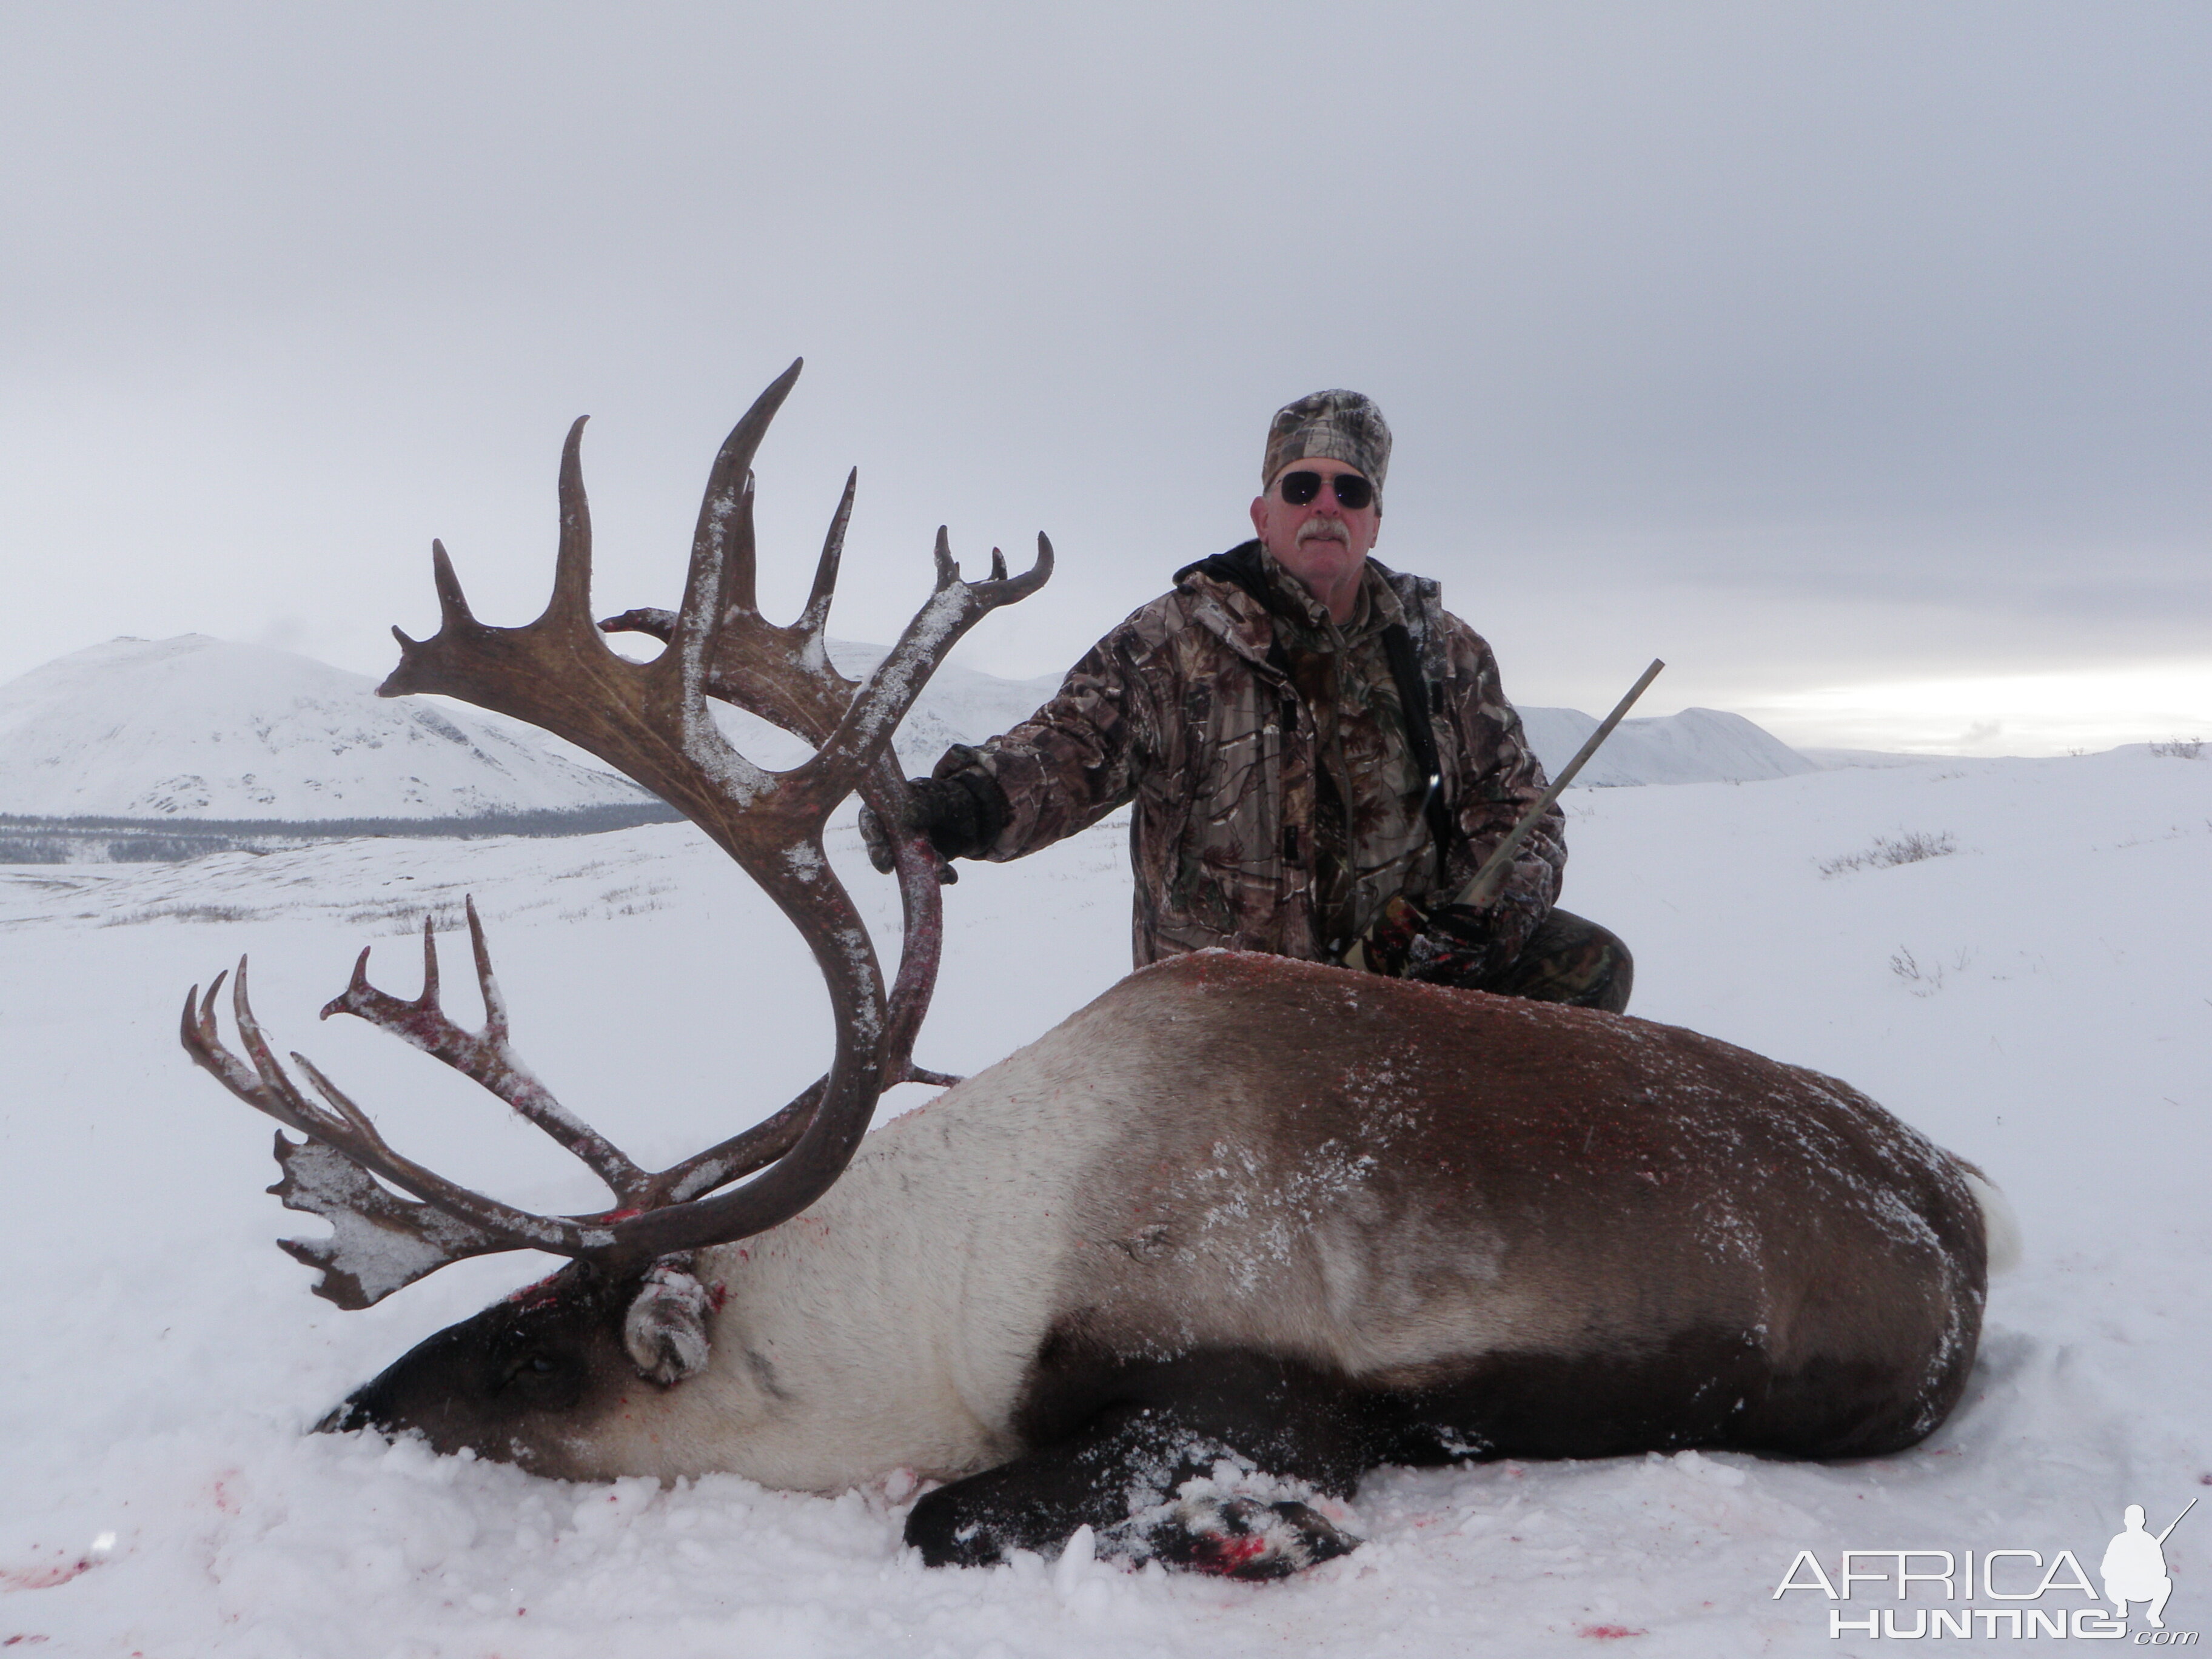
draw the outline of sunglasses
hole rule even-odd
[[[1369,480],[1355,473],[1343,473],[1327,478],[1317,471],[1301,470],[1283,474],[1278,483],[1283,501],[1293,507],[1303,507],[1316,501],[1324,483],[1328,483],[1339,504],[1347,510],[1361,510],[1371,505],[1375,498],[1374,486]]]

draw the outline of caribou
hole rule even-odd
[[[535,723],[594,752],[680,809],[775,899],[811,950],[835,1014],[834,1055],[817,1082],[752,1127],[663,1171],[646,1171],[559,1103],[518,1056],[474,905],[467,919],[487,1023],[471,1032],[444,1012],[429,924],[421,994],[405,1000],[371,985],[364,949],[345,991],[324,1009],[369,1020],[471,1078],[581,1159],[615,1200],[596,1214],[539,1215],[455,1184],[391,1146],[366,1112],[304,1057],[283,1066],[252,1014],[241,958],[230,999],[243,1059],[220,1039],[216,981],[185,1000],[184,1046],[234,1094],[275,1119],[283,1203],[329,1221],[329,1237],[283,1241],[340,1307],[363,1308],[449,1261],[493,1251],[539,1250],[568,1265],[418,1346],[329,1414],[324,1430],[407,1433],[566,1480],[732,1472],[780,1487],[832,1492],[903,1469],[933,1485],[910,1509],[905,1536],[930,1565],[980,1565],[1058,1544],[1085,1526],[1119,1554],[1255,1579],[1289,1573],[1357,1545],[1327,1512],[1374,1466],[1717,1448],[1808,1459],[1878,1455],[1914,1444],[1946,1420],[1973,1364],[2000,1196],[1973,1170],[1844,1084],[1684,1029],[1258,955],[1206,951],[1137,971],[1041,1038],[965,1081],[913,1063],[943,937],[939,865],[918,833],[896,849],[905,933],[891,986],[822,840],[830,811],[855,790],[891,826],[905,799],[889,738],[935,665],[980,617],[1036,591],[1053,568],[1047,538],[1027,574],[964,580],[939,530],[933,592],[864,685],[830,664],[823,632],[854,496],[849,477],[798,621],[771,624],[756,605],[752,458],[800,368],[794,362],[729,434],[708,477],[680,606],[592,620],[590,527],[575,422],[563,451],[553,596],[535,623],[494,628],[472,616],[441,544],[432,546],[441,626],[403,653],[382,694],[441,693]],[[738,754],[712,720],[710,698],[746,708],[815,745],[803,765],[772,774]],[[908,1079],[951,1086],[869,1134],[882,1091]],[[650,662],[618,655],[605,635],[627,630],[663,641]]]

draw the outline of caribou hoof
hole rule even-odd
[[[1167,1565],[1241,1580],[1262,1581],[1287,1577],[1316,1564],[1352,1553],[1358,1542],[1306,1504],[1291,1500],[1266,1504],[1245,1498],[1201,1498],[1177,1504],[1165,1519],[1147,1528],[1142,1534],[1143,1553]]]
[[[964,1514],[955,1488],[947,1487],[925,1496],[910,1512],[904,1528],[905,1543],[919,1550],[926,1566],[993,1566],[1004,1559],[1006,1542],[989,1524]]]

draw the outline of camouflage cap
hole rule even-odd
[[[1392,441],[1390,432],[1377,405],[1364,395],[1342,389],[1330,389],[1303,397],[1278,410],[1271,422],[1263,463],[1262,489],[1267,488],[1285,467],[1298,460],[1318,458],[1336,459],[1358,470],[1376,487],[1378,503],[1387,472]]]

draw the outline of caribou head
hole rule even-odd
[[[409,1426],[446,1451],[466,1445],[561,1474],[621,1473],[651,1466],[609,1422],[650,1425],[654,1396],[708,1370],[715,1286],[694,1276],[695,1252],[770,1230],[819,1200],[854,1157],[882,1091],[901,1081],[957,1082],[914,1065],[911,1051],[933,987],[941,940],[940,865],[921,835],[903,836],[896,850],[906,925],[898,972],[888,994],[867,930],[824,854],[822,835],[830,811],[856,789],[888,825],[904,822],[905,786],[888,739],[946,653],[982,615],[1036,592],[1051,574],[1052,548],[1041,534],[1036,565],[1013,578],[995,549],[989,579],[965,581],[939,530],[934,591],[864,685],[831,665],[824,634],[855,487],[849,476],[800,616],[788,626],[766,621],[756,605],[753,455],[801,368],[796,362],[763,393],[720,447],[704,491],[680,608],[635,610],[595,623],[590,605],[591,528],[580,459],[582,419],[570,428],[560,467],[560,538],[552,596],[542,616],[525,627],[490,627],[473,617],[442,544],[432,544],[441,626],[427,641],[395,631],[403,656],[380,694],[440,693],[531,722],[584,747],[684,811],[770,895],[804,938],[829,989],[836,1044],[826,1073],[764,1121],[663,1170],[647,1171],[553,1097],[516,1052],[474,903],[466,915],[487,1024],[471,1032],[441,1010],[435,938],[425,921],[422,992],[405,1000],[371,985],[363,949],[347,988],[321,1011],[363,1018],[470,1077],[582,1161],[608,1188],[612,1204],[594,1214],[534,1214],[453,1182],[391,1145],[365,1111],[303,1055],[290,1056],[312,1094],[277,1058],[249,1006],[245,959],[233,977],[231,1003],[244,1059],[221,1042],[216,1011],[224,975],[186,996],[180,1035],[193,1059],[241,1099],[277,1121],[278,1197],[331,1223],[330,1237],[282,1241],[287,1252],[321,1272],[315,1291],[345,1309],[362,1309],[451,1261],[528,1249],[570,1258],[560,1272],[423,1343],[330,1415],[324,1427]],[[780,774],[758,768],[726,742],[708,711],[709,697],[744,708],[817,745],[809,761]],[[604,636],[623,630],[658,636],[666,648],[645,664],[617,654]],[[773,1392],[735,1367],[720,1393]]]

